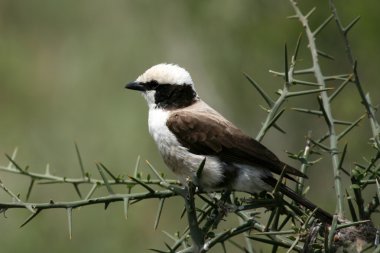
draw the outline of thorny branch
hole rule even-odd
[[[370,183],[374,184],[380,176],[380,165],[375,166],[380,158],[380,124],[375,115],[376,111],[375,106],[372,105],[369,93],[365,94],[364,90],[359,77],[358,70],[358,64],[355,58],[349,41],[348,34],[354,26],[359,20],[360,16],[357,17],[346,26],[343,25],[333,0],[329,0],[330,8],[338,30],[343,39],[346,52],[347,58],[352,68],[353,81],[361,98],[361,104],[365,107],[370,123],[372,135],[371,141],[375,149],[375,153],[369,164],[362,173],[355,171],[355,174],[351,180],[356,183],[357,182],[363,189]],[[362,219],[369,218],[372,213],[380,206],[380,197],[376,198],[376,195],[366,208],[364,205],[358,205],[359,213],[363,213]],[[355,193],[358,198],[360,194],[359,189],[355,189]],[[369,179],[363,180],[367,175],[367,178],[369,174]],[[356,201],[360,204],[360,199]],[[351,211],[352,215],[353,211]]]
[[[112,185],[123,181],[117,182],[106,179],[104,174],[101,179],[90,179],[94,182],[102,182],[98,186],[110,187],[110,195],[99,197],[92,197],[70,202],[57,202],[52,200],[42,203],[24,202],[1,183],[0,187],[5,191],[13,198],[17,198],[17,202],[12,201],[0,203],[0,210],[4,212],[10,209],[28,208],[33,213],[20,225],[23,227],[44,211],[50,209],[67,209],[69,233],[71,239],[72,231],[72,211],[80,207],[98,204],[104,204],[107,208],[111,203],[118,202],[124,202],[124,207],[125,217],[128,217],[128,206],[139,201],[146,199],[157,199],[161,200],[170,198],[180,196],[184,199],[188,219],[189,229],[186,230],[181,238],[175,239],[175,244],[169,248],[173,251],[178,250],[180,246],[185,248],[178,252],[206,252],[215,246],[231,239],[231,238],[251,230],[268,233],[271,239],[276,242],[291,247],[293,242],[282,235],[282,233],[269,230],[266,225],[261,224],[254,218],[250,216],[250,209],[268,206],[269,208],[270,198],[266,201],[251,199],[253,200],[245,199],[235,200],[235,204],[229,201],[230,193],[216,194],[201,193],[190,178],[186,187],[181,186],[174,180],[166,180],[150,163],[149,165],[153,173],[158,179],[139,179],[132,177],[124,183],[128,183],[131,192],[138,185],[145,189],[144,191],[124,193],[113,193]],[[15,166],[19,166],[15,161],[15,153],[10,159],[10,165],[1,167],[3,171],[21,174],[28,176],[32,175],[37,180],[41,180],[47,178],[50,180],[55,179],[60,183],[71,184],[82,182],[80,178],[61,181],[62,177],[57,177],[50,175],[27,172]],[[213,236],[209,233],[217,229],[218,225],[228,213],[234,213],[245,220],[240,225],[227,231],[217,233]],[[206,204],[204,208],[200,211],[196,208],[195,201],[195,197],[201,198]],[[161,202],[155,223],[155,227],[157,226],[163,206],[163,202]],[[276,205],[283,205],[282,200],[276,200]],[[86,196],[92,195],[94,189],[90,189]],[[188,235],[193,240],[191,245],[188,241]],[[296,244],[295,249],[301,249]],[[154,189],[151,187],[160,188],[162,189]],[[202,175],[200,171],[197,176]],[[194,182],[198,181],[194,178]]]
[[[345,27],[343,26],[338,14],[338,13],[333,0],[329,0],[330,8],[338,29],[340,33],[343,38],[347,57],[351,65],[354,76],[354,82],[361,98],[363,104],[368,114],[371,124],[372,133],[374,140],[378,148],[380,148],[380,125],[376,118],[375,113],[374,107],[371,103],[370,99],[369,94],[365,94],[365,93],[362,87],[358,73],[357,66],[357,62],[354,58],[352,50],[349,41],[348,37],[348,33],[359,20],[360,16],[354,19],[350,24]]]
[[[334,120],[333,116],[328,95],[326,91],[322,91],[320,95],[321,101],[321,108],[326,122],[328,126],[330,143],[329,149],[330,149],[334,174],[334,181],[337,200],[337,211],[340,217],[343,217],[343,195],[340,171],[338,167],[339,161],[339,153],[337,136],[336,131],[334,124]],[[308,17],[303,14],[298,7],[295,1],[290,0],[296,15],[301,23],[305,31],[306,35],[308,39],[308,47],[310,50],[313,65],[311,68],[311,72],[314,73],[315,78],[321,89],[327,89],[325,76],[322,73],[318,60],[318,52],[317,47],[315,41],[315,37],[321,29],[323,29],[328,22],[332,18],[330,17],[318,28],[313,32],[309,26]]]

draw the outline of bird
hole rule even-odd
[[[277,174],[294,181],[296,177],[308,177],[295,168],[281,161],[277,156],[261,143],[246,134],[200,98],[195,89],[194,83],[188,71],[175,64],[162,63],[150,67],[134,81],[126,84],[125,88],[141,92],[149,107],[148,124],[149,132],[153,138],[165,163],[177,177],[183,185],[195,175],[203,161],[203,169],[197,186],[205,192],[224,190],[229,190],[253,194],[272,191],[277,185],[279,191],[301,205],[314,212],[320,220],[331,224],[332,215],[297,193],[276,179],[273,175]]]

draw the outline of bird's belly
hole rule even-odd
[[[197,155],[190,152],[178,142],[175,136],[171,134],[156,133],[153,137],[157,144],[160,153],[165,163],[176,175],[183,185],[189,179],[193,179],[204,158],[206,158],[206,162],[204,166],[200,183],[202,188],[205,190],[219,190],[224,188],[220,183],[224,181],[229,181],[229,179],[225,179],[224,171],[226,164],[222,162],[217,158],[212,156],[207,156]],[[233,167],[238,171],[236,174],[236,178],[232,179],[231,184],[225,186],[234,190],[252,193],[271,190],[271,186],[268,189],[268,185],[261,180],[261,178],[272,175],[264,169],[241,164],[234,164]]]
[[[169,168],[174,172],[182,183],[184,183],[189,179],[193,179],[203,160],[206,158],[206,161],[202,173],[201,180],[201,184],[202,188],[207,189],[213,189],[217,185],[223,180],[223,169],[218,159],[214,157],[208,156],[196,155],[191,153],[184,147],[180,145],[170,145],[164,146],[164,145],[159,148],[164,161]]]

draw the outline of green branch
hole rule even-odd
[[[348,60],[352,67],[354,78],[354,82],[363,104],[368,114],[369,119],[371,123],[371,128],[373,137],[376,144],[379,149],[380,147],[380,125],[375,116],[375,111],[370,99],[369,95],[365,93],[361,84],[357,69],[357,62],[354,57],[348,38],[348,33],[358,21],[359,21],[360,17],[355,18],[352,22],[345,27],[343,26],[339,16],[333,0],[329,0],[330,8],[338,29],[343,39],[345,47]]]
[[[289,0],[295,12],[295,16],[297,16],[303,27],[306,33],[308,41],[308,48],[309,48],[313,64],[313,68],[312,66],[314,76],[322,91],[320,95],[321,97],[322,107],[321,109],[323,110],[325,119],[329,129],[329,138],[330,142],[329,149],[332,151],[331,154],[334,176],[334,181],[335,189],[337,200],[337,212],[341,218],[344,216],[343,204],[344,198],[344,194],[342,188],[342,184],[341,180],[340,171],[338,167],[339,163],[338,148],[338,137],[336,133],[329,97],[326,90],[326,82],[325,84],[326,77],[322,73],[318,60],[318,52],[317,47],[315,43],[315,31],[313,32],[310,27],[308,21],[308,16],[303,15],[297,4],[294,0]],[[327,20],[331,20],[330,16]],[[329,22],[325,22],[322,24],[326,24]]]

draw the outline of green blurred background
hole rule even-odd
[[[76,178],[80,175],[73,142],[79,144],[86,167],[92,174],[96,174],[94,162],[101,161],[118,174],[132,174],[137,155],[152,162],[156,167],[171,176],[161,160],[154,144],[147,131],[147,110],[145,102],[141,96],[124,88],[124,84],[133,80],[150,66],[161,62],[176,63],[186,68],[191,74],[201,97],[252,136],[256,135],[266,114],[260,107],[264,102],[241,74],[247,72],[272,95],[282,86],[282,80],[270,74],[269,69],[282,70],[284,42],[292,49],[302,28],[297,21],[285,19],[293,13],[288,1],[228,0],[194,1],[102,1],[98,0],[76,1],[38,0],[32,1],[0,0],[0,154],[11,153],[15,147],[19,148],[18,162],[34,171],[43,172],[48,162],[54,174]],[[163,214],[163,218],[157,231],[152,230],[158,201],[141,202],[131,208],[128,221],[123,220],[122,204],[112,204],[106,212],[102,206],[85,207],[74,211],[73,240],[68,239],[65,210],[45,211],[23,229],[17,228],[29,213],[21,210],[12,210],[0,216],[1,252],[141,252],[151,248],[163,248],[163,241],[171,242],[160,230],[174,232],[185,226],[179,219],[182,204],[180,200],[171,200]],[[379,103],[378,75],[380,63],[379,1],[365,1],[341,0],[336,4],[344,22],[348,23],[359,14],[363,17],[350,35],[352,46],[359,63],[359,71],[365,90],[371,92],[374,104]],[[295,165],[286,155],[285,150],[296,152],[303,148],[307,131],[312,130],[315,136],[326,131],[323,120],[289,111],[279,122],[289,134],[283,135],[272,129],[262,141],[283,159]],[[329,211],[334,211],[335,205],[330,159],[326,156],[322,163],[309,170],[311,190],[308,197]],[[333,21],[317,40],[320,49],[336,57],[336,61],[320,60],[325,74],[344,73],[349,69],[341,41]],[[350,152],[346,169],[351,169],[353,162],[369,156],[368,149],[369,127],[366,121],[348,137]],[[335,103],[334,112],[346,120],[355,119],[364,112],[354,88],[348,88]],[[31,197],[31,201],[68,200],[78,199],[74,191],[70,186],[36,186]],[[304,13],[314,6],[319,7],[311,19],[314,28],[329,15],[327,1],[309,1],[302,2]],[[27,178],[0,173],[0,177],[10,188],[24,197],[28,184]],[[309,98],[292,99],[285,107],[301,105],[315,108],[317,102]],[[308,51],[302,50],[300,66],[309,66]],[[0,190],[0,200],[10,200]],[[7,164],[6,159],[2,155],[0,163]],[[147,172],[145,163],[140,167]]]

